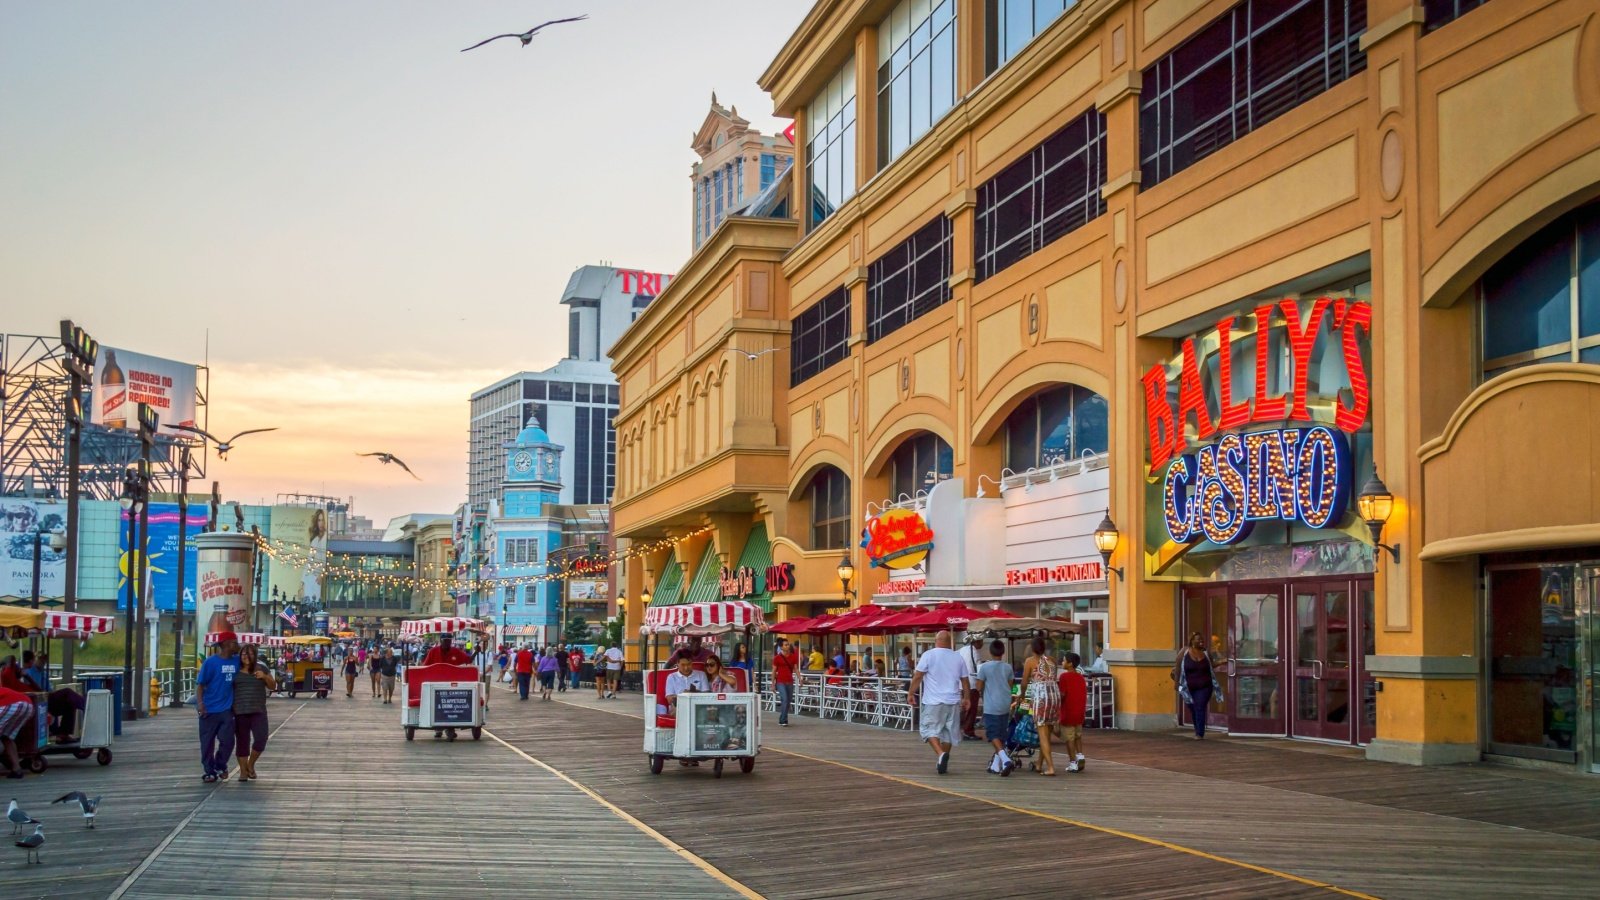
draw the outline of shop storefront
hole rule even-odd
[[[1179,647],[1199,633],[1222,688],[1208,714],[1211,723],[1235,734],[1268,735],[1364,744],[1375,737],[1377,682],[1366,670],[1366,659],[1375,653],[1373,556],[1355,494],[1373,471],[1367,368],[1372,317],[1366,283],[1352,288],[1242,304],[1201,332],[1182,336],[1178,355],[1144,374],[1149,453],[1145,489],[1144,575],[1148,580],[1178,582]]]

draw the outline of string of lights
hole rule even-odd
[[[388,587],[451,591],[473,591],[538,584],[576,577],[591,577],[622,562],[673,548],[680,542],[711,532],[713,528],[706,526],[675,537],[633,544],[625,550],[617,550],[603,556],[590,556],[566,561],[554,570],[535,575],[501,576],[493,574],[475,579],[461,576],[437,578],[422,577],[416,572],[395,573],[361,567],[373,563],[388,565],[394,561],[392,557],[345,553],[332,554],[301,544],[257,536],[257,546],[270,560],[321,578],[353,583],[369,587]],[[492,574],[496,567],[490,566],[486,570]]]

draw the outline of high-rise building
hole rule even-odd
[[[604,265],[582,266],[572,274],[560,302],[568,308],[568,357],[542,372],[518,372],[474,393],[470,401],[468,502],[475,511],[486,511],[490,501],[497,498],[506,459],[506,446],[532,417],[538,419],[555,441],[567,449],[563,456],[559,502],[566,504],[608,504],[615,483],[615,440],[612,423],[618,408],[618,386],[605,353],[631,322],[671,280],[672,275]]]
[[[714,92],[707,115],[690,143],[700,160],[692,165],[691,178],[694,202],[693,221],[693,248],[698,249],[722,221],[772,185],[794,161],[794,145],[785,135],[764,135],[739,116],[736,109],[720,106]]]

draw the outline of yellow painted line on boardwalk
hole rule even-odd
[[[118,886],[109,896],[107,900],[120,900],[125,894],[185,829],[210,799],[214,797],[225,781],[217,781],[196,806]],[[303,700],[299,706],[279,723],[269,734],[269,739],[274,736],[300,711],[307,705]]]
[[[485,734],[529,762],[543,769],[581,792],[614,814],[661,844],[673,853],[691,863],[730,889],[749,900],[766,900],[763,896],[730,876],[712,864],[624,810],[565,773],[534,757],[486,729]]]
[[[867,769],[836,761],[770,746],[763,746],[762,750],[822,764],[834,766],[865,775],[962,799],[979,802],[1012,812],[1156,846],[1169,850],[1323,889],[1342,895],[1367,900],[1381,900],[1374,896],[1290,873],[1139,834],[1068,818],[1037,810],[1017,806],[992,799]],[[575,708],[598,711],[631,718],[641,717],[619,709],[603,709],[562,701],[556,701]]]

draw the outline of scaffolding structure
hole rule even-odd
[[[67,490],[66,425],[64,406],[71,379],[62,363],[66,355],[59,336],[0,334],[0,496],[65,499]],[[121,494],[124,470],[139,459],[140,445],[137,432],[83,423],[80,465],[80,496],[93,499],[115,499]],[[158,437],[152,452],[152,492],[177,493],[182,456],[175,447],[184,440],[164,433]],[[196,419],[202,428],[208,428],[209,368],[198,366],[196,382]],[[191,443],[189,479],[204,479],[207,466],[209,444]],[[84,388],[83,407],[88,408],[88,385]]]

